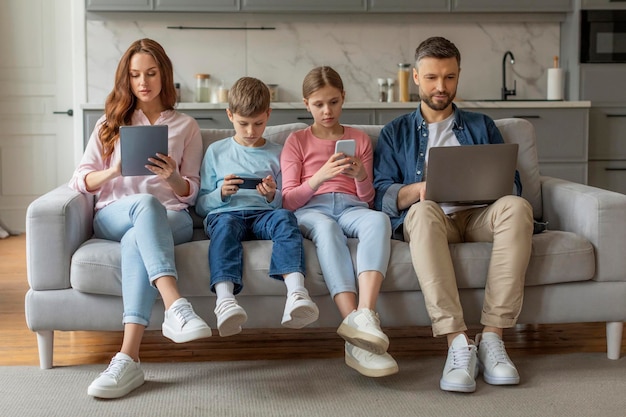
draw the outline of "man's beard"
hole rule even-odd
[[[426,95],[420,89],[419,93],[421,101],[433,110],[440,111],[445,109],[451,104],[455,97],[455,92],[451,94],[443,93],[449,98],[443,102],[439,102],[435,103],[430,96]],[[437,94],[440,95],[442,94]]]

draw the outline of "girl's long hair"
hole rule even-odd
[[[162,85],[160,95],[161,102],[165,110],[173,109],[176,102],[176,92],[174,84],[173,69],[171,61],[160,44],[153,40],[145,38],[133,42],[121,58],[115,74],[115,80],[113,89],[108,96],[105,103],[105,112],[106,118],[99,132],[99,138],[103,146],[103,160],[110,157],[119,138],[119,127],[125,125],[130,125],[133,113],[135,109],[137,100],[131,89],[129,72],[131,58],[137,53],[146,53],[152,56],[156,63],[160,73]]]

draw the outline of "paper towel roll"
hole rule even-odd
[[[547,75],[547,100],[564,100],[564,70],[561,68],[549,68]]]

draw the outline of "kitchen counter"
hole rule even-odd
[[[487,109],[544,108],[590,108],[592,102],[588,101],[559,101],[537,100],[516,100],[512,99],[507,101],[493,100],[474,101],[466,100],[454,101],[459,108],[478,109],[483,108]],[[384,103],[378,102],[346,102],[343,106],[344,109],[412,109],[417,106],[417,102],[402,103],[400,102]],[[228,103],[205,103],[183,102],[178,104],[177,108],[181,110],[212,110],[225,109]],[[302,110],[305,109],[303,102],[275,102],[270,105],[274,109],[286,109]],[[82,105],[83,110],[103,110],[104,106],[100,103],[88,103]]]

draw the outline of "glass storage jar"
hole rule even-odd
[[[195,102],[209,102],[210,98],[210,74],[196,74],[196,89]]]

